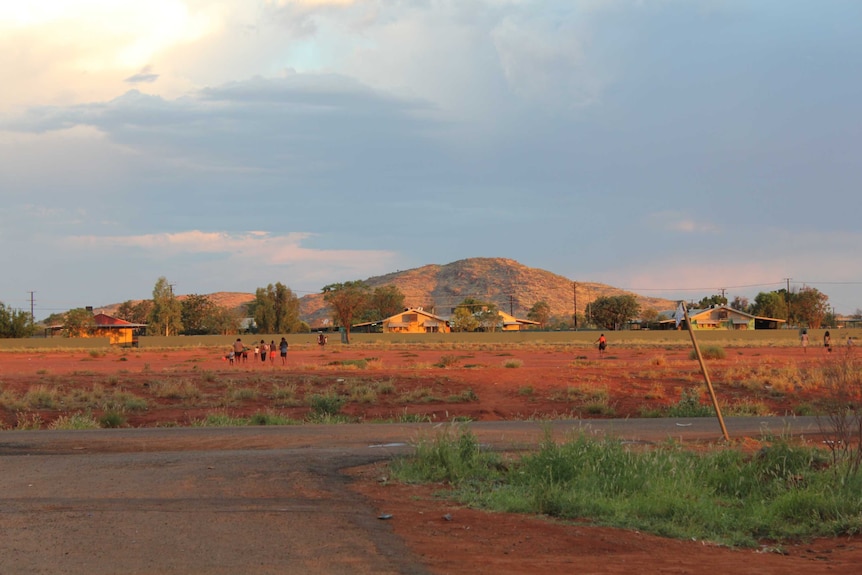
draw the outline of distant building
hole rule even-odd
[[[498,315],[501,317],[502,331],[521,331],[528,327],[541,325],[540,322],[524,319],[520,319],[502,311],[498,311]]]
[[[110,316],[103,313],[94,314],[94,325],[89,331],[76,337],[90,338],[88,337],[107,337],[112,345],[116,345],[137,347],[138,343],[138,334],[147,327],[147,324],[134,323]],[[49,326],[47,331],[49,331],[51,336],[59,335],[65,327],[61,324]]]
[[[384,319],[379,322],[383,333],[447,333],[451,332],[450,326],[447,320],[426,311],[421,308],[409,308],[400,313]]]
[[[787,320],[757,316],[741,311],[725,305],[715,305],[708,308],[689,310],[689,316],[693,329],[702,330],[714,330],[721,329],[736,330],[759,329],[779,329]],[[677,323],[674,318],[675,310],[660,312],[659,326],[664,329],[675,329]],[[680,329],[687,329],[684,320],[680,325]]]

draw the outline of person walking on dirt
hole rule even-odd
[[[261,340],[260,345],[260,355],[261,361],[264,365],[266,363],[268,352],[268,347],[264,340]]]
[[[606,339],[603,333],[602,333],[595,343],[599,346],[598,347],[600,357],[604,355],[607,345]]]
[[[279,346],[280,354],[282,362],[282,366],[286,364],[287,353],[288,349],[288,343],[284,337],[282,337]]]
[[[803,349],[803,352],[807,352],[807,347],[809,342],[809,338],[808,334],[807,329],[803,329],[800,337],[801,341],[801,345]]]
[[[318,345],[322,348],[326,345],[327,341],[327,337],[323,332],[319,332],[318,335]]]
[[[828,353],[832,351],[831,338],[830,332],[827,330],[824,334],[824,347]]]
[[[277,348],[275,343],[272,339],[269,345],[269,355],[270,363],[273,364],[275,359],[276,353]]]

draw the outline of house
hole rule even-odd
[[[103,313],[94,314],[95,325],[89,337],[107,337],[112,345],[132,346],[137,348],[138,342],[138,332],[148,326],[145,324],[133,323],[128,321],[113,317]]]
[[[425,311],[421,308],[409,308],[400,313],[384,319],[380,322],[382,326],[382,333],[447,333],[451,332],[449,324],[445,319]]]
[[[147,327],[147,324],[133,323],[101,313],[94,314],[94,323],[90,330],[79,336],[87,338],[92,337],[105,337],[109,339],[110,344],[115,345],[138,347],[138,333],[142,330]],[[48,330],[52,336],[62,333],[64,326],[61,324],[49,326]]]
[[[520,331],[530,326],[539,326],[541,322],[531,321],[533,320],[520,319],[502,311],[498,311],[498,314],[501,318],[502,331]]]
[[[756,316],[725,305],[714,305],[705,309],[695,309],[689,310],[689,317],[691,321],[692,329],[703,330],[730,329],[736,330],[755,329],[778,329],[787,320]],[[674,317],[675,311],[666,311],[660,313],[661,320],[659,322],[661,329],[673,329],[677,326]],[[680,325],[682,329],[686,328],[684,320]]]

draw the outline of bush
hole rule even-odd
[[[701,404],[701,390],[697,388],[693,387],[689,389],[681,391],[681,397],[677,404],[673,405],[668,408],[668,416],[673,417],[708,417],[715,414],[714,408],[710,405]]]
[[[338,414],[345,403],[345,399],[333,393],[324,395],[314,394],[309,398],[308,402],[314,414],[320,416],[320,415],[333,416]]]
[[[701,355],[705,360],[722,359],[726,357],[725,351],[721,346],[711,345],[701,348]],[[694,349],[692,349],[689,354],[689,359],[697,359],[697,355]]]

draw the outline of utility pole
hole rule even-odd
[[[34,297],[35,291],[29,291],[30,297],[30,308],[31,324],[35,323],[34,308]]]
[[[509,297],[510,313],[510,315],[514,316],[513,306],[514,300],[514,298],[511,294]]]
[[[786,282],[786,292],[785,296],[787,312],[787,324],[789,328],[791,316],[790,286],[789,283],[792,278],[784,278]]]
[[[722,300],[725,302],[727,301],[725,296],[726,288],[720,288],[721,296]]]
[[[577,284],[576,280],[573,284],[573,325],[575,331],[578,327],[577,322]]]

